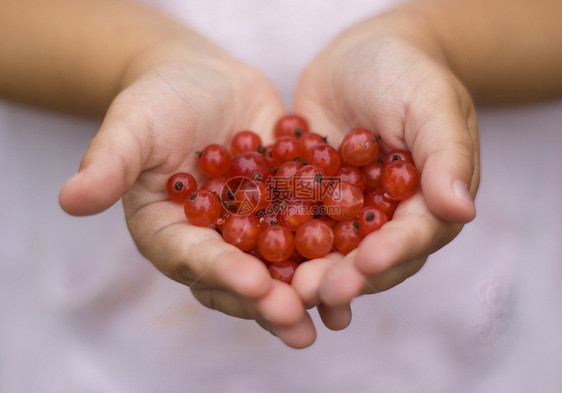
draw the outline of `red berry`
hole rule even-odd
[[[346,164],[361,167],[369,164],[375,160],[379,152],[379,145],[375,136],[371,131],[361,128],[357,128],[349,131],[344,137],[340,148],[343,160]]]
[[[306,153],[306,159],[308,164],[316,165],[324,169],[327,176],[334,176],[340,167],[340,160],[339,155],[336,149],[325,143],[317,144],[309,149]]]
[[[388,220],[387,216],[383,211],[378,208],[374,206],[369,206],[361,209],[358,215],[358,222],[360,231],[363,236],[365,236],[381,228]]]
[[[325,171],[321,168],[315,165],[305,165],[296,172],[294,178],[294,194],[295,198],[313,202],[322,201],[324,190],[328,185],[323,183],[326,177]]]
[[[250,214],[254,215],[259,214],[264,214],[265,210],[269,204],[267,187],[264,183],[247,179],[238,189],[235,193],[234,200],[241,206],[247,206],[246,210],[243,214]]]
[[[297,199],[292,199],[282,203],[278,218],[279,218],[279,223],[287,227],[294,232],[295,232],[300,225],[308,221],[313,219],[313,211],[311,202]]]
[[[382,160],[382,165],[385,166],[391,163],[391,162],[400,160],[407,161],[414,165],[413,157],[409,151],[394,149],[385,154],[385,155]]]
[[[292,253],[295,247],[295,242],[293,233],[286,227],[277,225],[266,227],[262,227],[258,239],[258,249],[261,255],[267,260],[271,262],[279,262],[285,260],[287,260]]]
[[[282,199],[291,198],[294,194],[294,178],[298,170],[304,166],[301,162],[293,161],[288,161],[280,166],[277,170],[275,175],[269,185]]]
[[[301,150],[301,147],[295,137],[285,136],[281,137],[273,144],[272,151],[273,160],[278,167],[286,162],[295,160],[298,161],[304,161],[305,156],[305,152]]]
[[[230,173],[232,177],[245,177],[253,180],[262,181],[266,181],[269,176],[273,175],[273,170],[270,165],[267,164],[263,155],[256,152],[243,152],[233,158],[230,164]]]
[[[285,136],[291,136],[297,138],[304,133],[309,131],[308,122],[303,118],[295,114],[290,114],[284,116],[279,119],[274,128],[274,137],[279,138]]]
[[[233,215],[254,215],[263,210],[269,205],[267,200],[268,194],[266,185],[261,182],[252,180],[246,177],[237,176],[229,179],[224,185],[219,196],[226,210]]]
[[[318,144],[327,143],[327,138],[320,135],[314,132],[307,132],[303,134],[298,138],[299,144],[303,152],[307,153],[310,148]]]
[[[378,188],[370,191],[364,196],[364,206],[373,206],[377,207],[384,212],[389,220],[392,218],[395,211],[397,207],[399,202],[388,198],[385,192],[382,188]]]
[[[210,178],[205,181],[201,187],[202,188],[217,194],[220,195],[224,187],[224,185],[228,179],[228,177],[224,175],[216,177],[214,177]]]
[[[276,177],[286,178],[290,178],[294,177],[296,173],[299,169],[303,167],[303,163],[296,161],[289,161],[279,166],[276,172]]]
[[[231,159],[230,154],[226,148],[217,144],[210,144],[200,153],[198,165],[202,173],[210,177],[216,177],[225,174],[229,169]]]
[[[219,217],[215,223],[216,230],[217,228],[222,236],[222,229],[226,221],[231,215],[225,208],[221,209],[221,214],[220,212]]]
[[[382,177],[382,185],[389,197],[395,200],[403,200],[408,198],[415,194],[418,188],[420,181],[420,177],[418,172],[414,165],[404,160],[397,160],[390,163],[383,168]]]
[[[222,229],[222,235],[225,241],[226,242],[235,246],[244,251],[248,251],[256,248],[259,234],[258,218],[252,215],[241,216],[231,215],[226,219]]]
[[[361,234],[358,221],[342,221],[337,224],[333,230],[334,232],[334,246],[341,254],[346,255],[353,250],[358,246],[363,236]]]
[[[366,187],[366,179],[362,172],[359,168],[352,166],[342,166],[335,175],[335,177],[340,179],[340,181],[354,185],[358,188],[363,192]]]
[[[184,211],[187,218],[192,225],[205,227],[216,223],[217,219],[218,219],[222,209],[221,203],[218,197],[214,194],[207,190],[200,189],[193,193],[185,200]]]
[[[254,132],[249,130],[239,132],[234,135],[231,141],[231,149],[233,156],[235,156],[243,152],[249,151],[263,153],[262,141],[259,135]]]
[[[327,214],[324,214],[313,217],[315,218],[315,219],[323,221],[333,230],[335,227],[340,221],[337,221],[332,218],[328,215]]]
[[[268,267],[270,274],[273,279],[277,279],[289,284],[291,283],[292,279],[297,268],[300,263],[290,260],[285,260],[287,261],[275,262],[270,263]]]
[[[266,163],[272,167],[275,167],[276,165],[273,158],[272,151],[273,145],[269,145],[265,147],[263,154],[264,158]]]
[[[382,173],[383,165],[380,161],[376,161],[362,168],[362,172],[364,176],[366,181],[366,185],[365,190],[371,190],[382,187]]]
[[[297,251],[305,258],[311,259],[323,257],[329,253],[332,249],[334,237],[333,231],[323,220],[313,219],[300,225],[295,234],[295,243]]]
[[[260,228],[276,225],[280,225],[279,222],[279,213],[278,209],[271,208],[267,207],[264,215],[258,215],[259,224]]]
[[[329,192],[325,193],[323,201],[327,214],[332,218],[338,221],[349,220],[354,218],[363,206],[364,200],[363,193],[356,187],[348,183],[341,183],[335,184],[333,189]]]
[[[187,199],[189,195],[197,189],[197,183],[194,177],[190,174],[182,172],[178,172],[171,176],[169,178],[166,186],[167,192],[171,200],[178,203],[184,203],[185,199]]]

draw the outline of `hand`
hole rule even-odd
[[[128,228],[141,253],[166,275],[190,287],[194,295],[203,305],[237,317],[254,319],[291,347],[309,346],[315,339],[314,327],[295,290],[290,286],[270,278],[269,273],[261,261],[224,242],[213,229],[190,226],[184,217],[183,206],[170,202],[164,186],[170,174],[181,171],[196,173],[197,152],[210,143],[228,144],[234,132],[244,129],[259,131],[270,130],[275,120],[285,112],[281,99],[267,79],[255,70],[234,60],[216,48],[194,55],[179,45],[171,45],[141,55],[123,76],[125,88],[117,97],[109,109],[100,130],[84,156],[79,172],[65,184],[60,193],[60,204],[69,214],[80,215],[96,214],[110,207],[122,197]]]
[[[350,303],[355,296],[387,290],[403,281],[421,269],[428,256],[449,242],[459,233],[463,224],[473,219],[475,215],[473,199],[479,185],[479,148],[477,120],[473,105],[467,92],[455,77],[443,64],[439,52],[434,56],[411,40],[376,33],[370,34],[368,26],[362,25],[345,33],[321,53],[305,70],[295,93],[294,111],[308,117],[314,131],[327,134],[329,143],[338,145],[346,131],[355,127],[365,127],[380,135],[385,147],[411,150],[417,168],[421,173],[421,192],[399,205],[392,221],[363,239],[358,248],[345,257],[338,253],[302,265],[297,271],[292,283],[307,306],[316,305],[326,326],[332,329],[344,329],[351,320]]]

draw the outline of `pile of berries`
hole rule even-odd
[[[192,225],[216,228],[225,241],[266,262],[272,277],[289,283],[297,266],[304,261],[322,257],[335,250],[346,255],[358,246],[363,237],[380,228],[391,219],[399,202],[408,198],[417,192],[421,178],[408,151],[394,150],[383,153],[379,142],[380,138],[365,128],[355,128],[344,134],[339,150],[328,144],[326,138],[309,130],[307,121],[298,115],[287,115],[279,119],[274,129],[275,143],[263,148],[260,136],[252,131],[241,131],[234,135],[229,148],[216,144],[207,145],[199,154],[198,167],[207,179],[199,188],[194,177],[187,173],[175,173],[167,181],[167,191],[172,201],[183,204],[186,217]]]

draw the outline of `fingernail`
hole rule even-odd
[[[474,200],[466,183],[463,182],[459,180],[455,180],[452,185],[453,192],[454,194],[457,198],[462,200],[467,203],[474,204]]]

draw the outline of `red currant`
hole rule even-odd
[[[301,146],[301,150],[307,153],[309,149],[317,144],[326,143],[327,143],[327,138],[320,135],[314,132],[307,132],[303,134],[298,138],[299,145]]]
[[[269,204],[267,186],[262,182],[246,179],[235,192],[234,200],[240,207],[244,206],[245,208],[244,212],[239,212],[242,214],[250,214],[255,215],[264,213]]]
[[[385,166],[389,164],[394,161],[402,160],[407,161],[413,165],[414,165],[413,157],[409,151],[394,149],[396,150],[392,150],[385,154],[382,161],[382,165]]]
[[[404,200],[414,195],[418,188],[420,181],[420,177],[418,172],[414,165],[404,160],[397,160],[390,163],[383,168],[382,177],[382,185],[389,197],[395,200]]]
[[[231,151],[234,157],[235,156],[242,152],[251,151],[256,152],[263,153],[264,149],[262,146],[262,141],[259,135],[254,132],[249,130],[237,132],[233,137],[231,141]]]
[[[342,166],[335,175],[335,177],[340,179],[340,181],[351,184],[359,188],[361,192],[365,191],[366,185],[366,179],[362,172],[359,168],[352,166]]]
[[[365,189],[369,191],[378,188],[382,187],[382,171],[383,165],[380,161],[376,161],[362,168],[362,172],[364,176],[366,181],[366,185]]]
[[[189,198],[185,199],[184,211],[187,218],[192,225],[205,227],[216,223],[220,215],[222,208],[219,198],[214,194],[207,190],[200,189],[195,192],[190,194]]]
[[[312,202],[321,201],[323,196],[325,184],[323,184],[326,177],[325,171],[321,168],[315,165],[305,165],[296,172],[294,178],[294,194],[295,198],[311,201]]]
[[[389,221],[392,217],[397,207],[399,202],[388,198],[385,192],[382,188],[378,188],[370,191],[364,196],[364,206],[375,206],[382,210],[386,215]]]
[[[241,216],[231,215],[226,219],[222,229],[222,236],[226,242],[235,246],[244,251],[248,251],[256,248],[259,234],[258,218],[252,215]]]
[[[332,249],[334,237],[332,229],[323,220],[314,219],[301,224],[298,228],[295,234],[295,243],[297,251],[305,258],[311,259],[323,257],[329,253]]]
[[[297,161],[288,161],[280,166],[277,170],[275,175],[270,185],[278,194],[284,198],[288,198],[294,196],[294,178],[298,170],[302,168],[303,164]]]
[[[359,229],[359,225],[358,221],[342,221],[337,224],[333,230],[334,232],[334,246],[341,254],[346,255],[353,250],[358,246],[362,238],[361,233]]]
[[[286,162],[294,160],[299,161],[304,161],[305,156],[305,152],[302,151],[300,146],[296,138],[288,136],[283,136],[276,140],[272,148],[272,152],[273,160],[277,166],[279,166]]]
[[[274,167],[276,166],[275,162],[273,158],[272,149],[273,149],[273,145],[272,144],[265,147],[263,154],[265,161],[269,166]]]
[[[363,193],[356,187],[348,183],[342,183],[335,185],[331,192],[327,192],[324,196],[323,203],[326,208],[327,214],[332,218],[338,221],[348,220],[353,219],[363,206],[364,200]]]
[[[197,189],[197,183],[194,177],[190,174],[182,172],[178,172],[171,176],[168,180],[166,186],[167,192],[171,200],[178,203],[184,203],[185,199],[193,192]]]
[[[279,222],[279,210],[277,209],[273,209],[267,208],[264,215],[258,215],[259,223],[260,228],[276,225],[280,225]]]
[[[297,268],[300,263],[290,260],[285,260],[287,261],[275,262],[270,263],[268,267],[270,274],[273,279],[277,279],[289,284],[291,283],[292,279]]]
[[[375,136],[371,131],[361,128],[357,128],[349,131],[344,137],[340,148],[343,160],[346,164],[361,167],[369,164],[377,158],[379,151],[379,145]]]
[[[361,209],[358,215],[358,222],[360,231],[363,236],[365,236],[375,231],[380,229],[388,220],[388,219],[385,213],[377,207],[373,206],[369,206]]]
[[[327,176],[334,176],[340,167],[340,160],[339,155],[336,149],[325,143],[317,144],[312,147],[306,152],[307,162],[309,164],[316,165],[324,169]]]
[[[231,159],[230,154],[226,148],[217,144],[212,144],[205,147],[205,149],[200,153],[198,165],[202,173],[210,177],[216,177],[225,174],[229,169]]]
[[[287,227],[295,232],[300,225],[308,221],[313,219],[313,211],[311,202],[297,199],[292,199],[283,203],[279,215],[279,223]]]
[[[267,164],[263,155],[256,152],[243,152],[233,158],[230,164],[230,173],[232,177],[245,177],[253,180],[262,181],[266,181],[274,172],[270,165]]]
[[[217,195],[221,195],[221,193],[224,187],[224,185],[227,181],[228,180],[227,176],[224,175],[216,177],[210,178],[205,181],[201,187],[202,188],[217,194]]]
[[[309,131],[308,123],[304,118],[298,115],[294,114],[290,114],[284,116],[279,119],[274,128],[274,137],[279,138],[285,136],[291,136],[297,138],[304,133]]]
[[[314,216],[315,219],[323,221],[333,230],[335,227],[340,221],[337,221],[332,218],[328,215],[327,214],[324,214],[320,215]]]
[[[295,247],[295,242],[293,233],[286,227],[279,225],[272,225],[274,226],[262,227],[258,239],[258,249],[261,255],[267,260],[271,262],[279,262],[288,259],[292,253]]]

